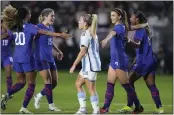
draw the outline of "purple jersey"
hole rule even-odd
[[[52,54],[53,42],[53,38],[52,36],[44,35],[39,35],[35,40],[35,50],[34,57],[35,55],[35,60],[42,60],[54,63],[54,59]],[[36,26],[39,26],[37,27],[47,31],[51,31],[53,32],[54,30],[52,26],[47,27],[43,24],[39,24]]]
[[[11,44],[13,36],[11,35],[13,35],[11,31],[8,31],[9,37],[5,39],[1,39],[1,60],[2,60],[7,57],[12,57],[12,53]],[[1,34],[3,34],[2,32]]]
[[[147,74],[152,72],[154,73],[156,69],[157,65],[157,62],[152,50],[151,39],[149,38],[147,33],[145,29],[138,29],[138,31],[137,29],[135,33],[134,40],[138,41],[137,40],[141,41],[140,42],[140,47],[138,48],[136,48],[136,63],[133,67],[131,71],[134,71],[140,75],[143,76]]]
[[[14,62],[23,63],[30,63],[33,59],[33,51],[32,44],[33,38],[36,34],[37,36],[38,31],[37,27],[34,25],[29,23],[25,23],[23,26],[23,31],[21,32],[14,32],[15,46],[14,56],[13,59],[14,57]]]
[[[125,27],[123,24],[117,24],[119,25],[115,25],[114,30],[112,30],[116,32],[116,37],[115,35],[112,39],[111,37],[110,44],[110,50],[111,62],[111,66],[115,69],[121,69],[127,71],[128,63],[128,58],[125,52],[125,47],[126,41],[125,36],[126,32]]]
[[[135,40],[137,41],[138,39],[141,43],[140,42],[140,47],[138,48],[136,48],[136,60],[137,64],[150,64],[156,62],[156,59],[153,53],[152,49],[152,45],[151,45],[152,43],[150,38],[149,38],[147,33],[145,29],[143,28],[144,29],[140,29],[136,30],[135,34],[134,39]]]

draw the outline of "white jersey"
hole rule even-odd
[[[98,36],[96,35],[95,39],[91,37],[93,36],[90,35],[89,29],[87,30],[86,31],[82,33],[80,41],[80,47],[84,46],[88,48],[86,55],[82,58],[82,71],[84,72],[89,71],[98,72],[96,71],[101,71],[101,64],[99,52],[99,49]]]

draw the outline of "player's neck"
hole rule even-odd
[[[49,27],[49,24],[46,22],[44,21],[41,23],[47,27]]]
[[[85,31],[89,29],[89,27],[84,27],[83,30]]]
[[[122,22],[118,21],[114,24],[117,25],[121,23]]]

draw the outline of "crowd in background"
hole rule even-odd
[[[52,8],[55,12],[56,18],[54,26],[55,31],[65,32],[66,31],[73,34],[73,38],[66,40],[60,39],[56,39],[54,42],[57,44],[64,54],[64,57],[62,61],[57,61],[58,69],[69,69],[71,65],[75,59],[79,50],[79,43],[81,32],[78,28],[78,20],[81,15],[86,13],[90,13],[90,14],[94,13],[98,15],[98,26],[97,33],[99,37],[99,41],[105,38],[108,33],[112,28],[113,26],[110,21],[110,10],[116,7],[123,9],[127,12],[129,18],[131,13],[136,10],[141,10],[146,16],[152,32],[152,38],[153,50],[157,58],[158,62],[158,72],[163,73],[173,73],[173,1],[135,1],[137,2],[129,1],[72,1],[31,1],[2,1],[1,4],[2,5],[1,10],[7,5],[10,4],[18,9],[22,6],[26,6],[30,8],[32,15],[31,19],[31,23],[38,24],[38,18],[41,12],[45,8]],[[110,57],[109,56],[109,47],[102,49],[100,46],[100,51],[102,66],[103,70],[107,69],[108,67]],[[130,65],[135,55],[135,50],[130,46],[126,46],[126,50],[129,57]],[[129,33],[130,39],[134,33],[133,31]],[[54,50],[52,54],[55,54]]]

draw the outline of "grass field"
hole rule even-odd
[[[79,106],[77,99],[76,89],[75,88],[74,84],[78,73],[77,72],[72,75],[70,75],[68,71],[60,71],[59,74],[59,81],[58,85],[54,90],[54,101],[55,105],[59,107],[62,111],[63,112],[57,112],[57,114],[60,113],[74,113],[78,110]],[[156,77],[156,81],[158,88],[160,92],[160,95],[164,109],[166,114],[169,113],[170,115],[173,111],[173,95],[173,86],[172,88],[173,79],[172,75],[157,75]],[[151,95],[143,80],[144,79],[141,79],[137,81],[135,85],[137,93],[142,104],[145,110],[144,113],[150,113],[154,110],[155,106],[151,97]],[[117,113],[118,109],[123,107],[126,103],[127,97],[126,99],[126,94],[124,90],[121,86],[119,82],[118,81],[115,87],[115,96],[111,105],[110,109],[110,113]],[[1,113],[18,113],[18,112],[22,105],[23,99],[26,89],[27,84],[26,87],[16,94],[14,96],[11,100],[8,101],[7,109],[5,111],[1,111]],[[105,72],[101,72],[98,74],[97,85],[97,89],[100,101],[100,107],[102,107],[104,101],[104,97],[106,88],[106,79],[107,73]],[[34,113],[47,113],[52,114],[56,112],[52,112],[48,111],[48,106],[46,98],[44,97],[41,101],[41,106],[39,110],[36,110],[33,105],[34,100],[33,97],[28,107],[29,110]],[[43,81],[39,74],[37,76],[37,81],[36,88],[35,92],[38,93],[44,86]],[[6,86],[5,82],[4,71],[2,71],[1,84],[2,91],[1,92],[3,95],[6,91]],[[92,108],[90,102],[89,94],[87,92],[87,102],[88,112],[90,113],[92,112]],[[16,79],[15,77],[15,73],[13,73],[13,78],[14,84]]]

